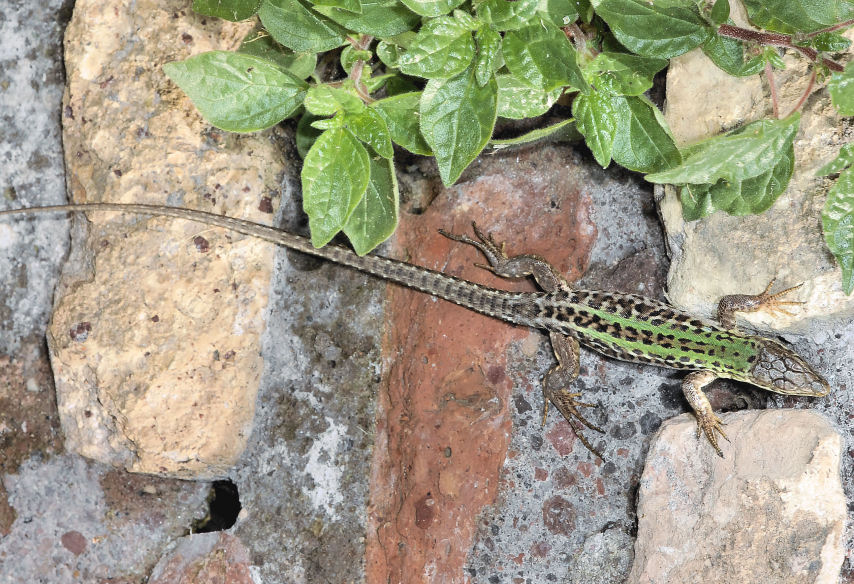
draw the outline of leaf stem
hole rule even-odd
[[[830,32],[846,28],[850,26],[854,25],[854,18],[831,26],[824,29],[821,29],[805,35],[806,38],[811,38],[823,33]]]
[[[779,109],[778,98],[776,88],[776,84],[773,72],[773,69],[769,61],[765,63],[765,72],[769,85],[774,119],[779,119]]]
[[[768,46],[777,46],[796,50],[809,59],[814,62],[820,62],[833,72],[841,72],[844,70],[843,66],[830,59],[820,56],[818,52],[814,48],[800,46],[793,44],[791,36],[778,33],[762,32],[726,24],[723,24],[718,27],[718,32],[721,36]]]

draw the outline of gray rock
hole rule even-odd
[[[836,582],[845,553],[843,533],[847,510],[839,472],[842,443],[840,436],[821,415],[806,411],[780,410],[776,411],[748,411],[722,415],[732,441],[723,444],[724,458],[719,458],[701,437],[698,445],[694,416],[684,415],[665,422],[651,445],[640,487],[638,510],[639,525],[630,583],[713,582],[760,582],[765,583]]]

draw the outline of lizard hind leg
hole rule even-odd
[[[703,432],[719,456],[723,458],[723,454],[718,442],[718,434],[727,441],[729,440],[723,430],[723,422],[714,412],[708,399],[702,389],[717,378],[713,373],[706,371],[695,371],[686,376],[682,384],[683,393],[693,410],[697,421],[697,438]]]
[[[486,258],[488,265],[475,264],[479,267],[489,270],[499,277],[509,279],[517,279],[532,276],[541,289],[547,292],[552,292],[562,289],[570,290],[569,285],[560,273],[546,260],[539,256],[531,254],[508,256],[505,252],[505,244],[496,242],[492,235],[482,232],[473,221],[472,225],[476,239],[463,235],[452,234],[444,230],[439,230],[440,234],[448,238],[477,248]]]
[[[788,288],[773,294],[768,293],[777,279],[773,278],[761,294],[751,295],[739,294],[723,296],[719,301],[717,315],[719,321],[727,328],[732,329],[736,328],[735,313],[740,312],[752,312],[763,310],[773,315],[778,312],[792,316],[793,313],[783,307],[805,304],[802,301],[780,300],[783,296],[800,288],[803,283]]]
[[[581,394],[577,392],[572,392],[567,389],[572,382],[577,378],[579,371],[579,345],[576,339],[551,332],[550,338],[554,352],[558,362],[546,375],[543,380],[544,407],[542,424],[545,425],[549,402],[553,403],[566,420],[581,443],[596,456],[604,460],[602,453],[590,443],[582,432],[583,426],[601,433],[605,433],[603,429],[593,424],[581,413],[580,408],[589,407],[596,407],[596,405],[576,400]]]

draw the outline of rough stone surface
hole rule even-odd
[[[255,584],[251,571],[251,554],[237,537],[221,532],[189,535],[178,540],[174,550],[164,556],[152,571],[148,584]]]
[[[189,222],[99,214],[77,224],[73,250],[63,274],[48,335],[66,446],[72,452],[135,471],[190,478],[223,476],[242,453],[251,428],[261,368],[260,348],[274,249],[264,243]],[[261,221],[272,219],[263,200],[276,197],[281,181],[281,154],[272,133],[240,136],[215,130],[203,122],[183,93],[162,74],[163,63],[211,49],[234,47],[252,23],[237,25],[192,15],[184,2],[141,2],[128,9],[124,2],[78,1],[66,37],[67,89],[63,107],[64,139],[71,197],[76,201],[141,202],[180,205]]]
[[[723,416],[728,433],[738,439],[724,445],[724,458],[719,458],[709,449],[698,449],[693,416],[681,416],[665,422],[652,443],[640,485],[638,509],[639,524],[630,583],[660,583],[697,581],[785,583],[818,582],[829,584],[836,582],[845,552],[843,533],[847,509],[839,474],[842,440],[824,418],[809,411],[748,411]]]
[[[668,296],[673,302],[697,314],[712,315],[718,298],[726,294],[760,292],[771,279],[777,277],[780,288],[805,282],[793,299],[807,302],[790,315],[760,312],[745,316],[746,320],[761,328],[805,330],[805,317],[842,317],[854,314],[854,298],[842,294],[839,270],[824,243],[821,228],[821,214],[826,192],[833,183],[828,177],[815,177],[816,170],[836,156],[840,146],[852,139],[851,122],[838,116],[825,89],[817,88],[804,105],[799,131],[794,142],[796,165],[788,190],[762,215],[737,217],[718,212],[699,221],[685,224],[675,188],[662,189],[661,214],[665,224],[672,261],[668,281]],[[734,78],[722,72],[700,51],[696,50],[673,60],[668,71],[665,116],[678,143],[689,144],[771,115],[771,100],[767,83],[757,76]],[[775,71],[781,116],[791,111],[809,84],[809,74],[806,60],[787,54],[785,71]]]

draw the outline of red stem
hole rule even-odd
[[[815,62],[819,61],[831,70],[835,72],[842,72],[844,67],[832,60],[824,57],[820,57],[817,51],[809,47],[803,47],[793,44],[791,35],[785,35],[777,33],[762,32],[743,28],[727,24],[721,24],[718,29],[718,33],[722,36],[736,39],[748,42],[752,42],[768,46],[778,46],[796,50],[812,61]]]
[[[808,86],[802,95],[798,102],[793,108],[787,115],[786,117],[788,117],[792,114],[797,111],[801,108],[812,91],[814,84],[816,79],[817,73],[815,69],[813,69]]]
[[[779,119],[779,107],[775,81],[773,73],[773,69],[770,63],[766,63],[765,68],[765,73],[769,83],[770,92],[771,96],[773,113],[775,119]]]

